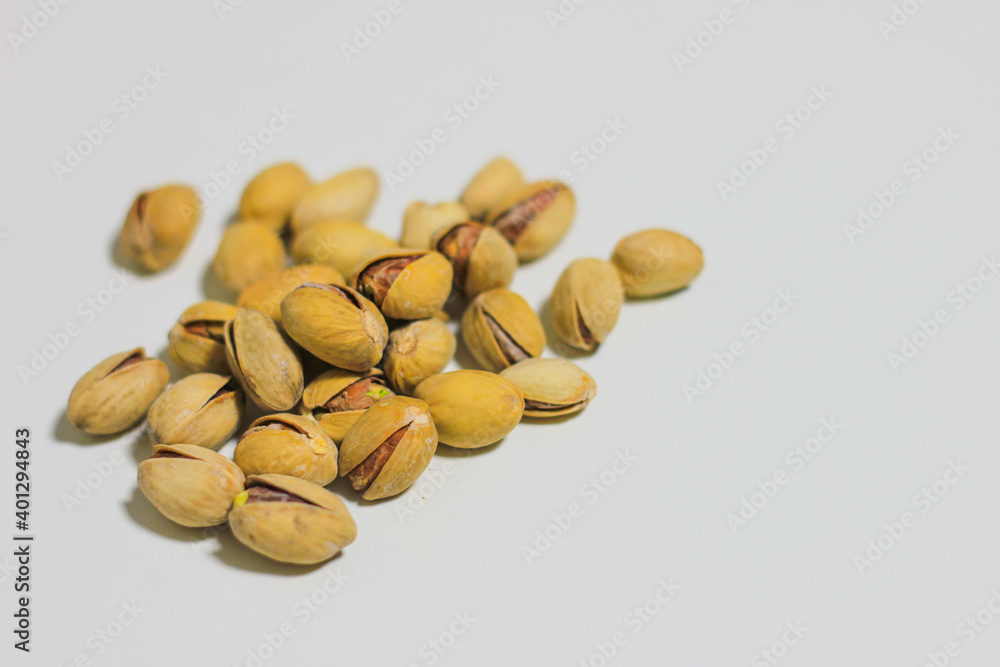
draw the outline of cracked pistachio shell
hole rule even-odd
[[[619,271],[624,285],[625,294],[629,297],[645,297],[662,295],[686,287],[698,276],[703,267],[703,255],[701,249],[687,237],[667,229],[648,229],[627,236],[619,241],[614,250],[611,261]]]
[[[283,300],[281,305],[283,326],[290,336],[305,349],[320,359],[340,368],[357,371],[367,371],[380,361],[388,334],[386,322],[376,306],[363,296],[350,288],[333,285],[308,283],[290,292]]]
[[[265,474],[248,477],[245,491],[237,496],[229,516],[230,527],[234,536],[247,547],[267,557],[280,562],[308,565],[328,560],[355,540],[357,532],[356,524],[342,501],[335,495],[321,486],[298,478],[279,474]]]
[[[347,220],[361,222],[365,221],[378,193],[379,187],[378,177],[375,171],[366,167],[360,167],[341,173],[325,181],[312,186],[301,198],[291,214],[291,229],[297,233],[314,224],[330,220]]]
[[[227,373],[229,368],[226,356],[223,330],[226,322],[235,316],[237,308],[231,304],[217,301],[206,301],[193,305],[184,311],[168,335],[170,355],[177,364],[188,371],[201,372]]]
[[[396,495],[410,487],[426,468],[436,450],[438,435],[427,404],[421,400],[400,396],[394,396],[379,401],[366,410],[346,434],[340,453],[340,475],[349,477],[353,487],[367,500],[375,500]]]
[[[292,259],[296,264],[313,263],[331,266],[345,276],[351,276],[358,264],[376,254],[398,248],[397,243],[385,235],[358,222],[336,220],[316,223],[303,231],[295,234],[291,248]]]
[[[493,373],[473,370],[459,370],[433,376],[422,382],[414,391],[414,397],[427,402],[438,433],[440,442],[457,448],[477,448],[492,444],[503,438],[520,422],[524,409],[524,400],[521,392],[512,382]]]
[[[283,411],[293,408],[301,397],[304,383],[303,371],[299,354],[273,320],[259,311],[241,307],[233,319],[226,323],[224,330],[227,360],[232,373],[249,397],[264,410]]]
[[[546,344],[546,338],[543,326],[535,312],[521,296],[503,287],[484,292],[475,298],[463,314],[461,328],[464,342],[478,362],[486,369],[496,372],[527,358],[540,356]]]
[[[469,219],[469,215],[465,207],[461,203],[446,201],[432,205],[421,201],[413,201],[404,212],[403,225],[403,230],[400,242],[400,247],[426,250],[431,248],[431,237],[440,227]]]
[[[172,385],[150,407],[147,422],[149,436],[153,444],[191,444],[215,450],[233,435],[238,427],[244,412],[244,394],[232,377],[209,373],[191,374]]]
[[[467,209],[471,218],[481,220],[502,200],[509,194],[518,190],[524,185],[524,179],[521,171],[512,161],[505,157],[498,157],[489,163],[475,175],[463,192],[460,198],[461,202]]]
[[[240,468],[226,457],[208,449],[194,445],[180,444],[176,445],[155,445],[152,456],[138,465],[138,485],[145,497],[167,518],[185,527],[207,527],[225,523],[234,499],[244,489],[244,475]]]
[[[614,266],[606,261],[592,258],[574,260],[563,272],[557,282],[550,300],[550,312],[555,331],[562,342],[579,350],[592,351],[604,341],[615,325],[624,299],[624,293],[620,278]]]
[[[99,435],[106,435],[124,431],[142,419],[155,399],[161,394],[169,381],[169,371],[163,362],[147,356],[142,347],[133,350],[112,355],[83,375],[73,388],[68,401],[67,416],[71,423],[88,433]]]
[[[411,320],[429,317],[441,310],[450,295],[453,278],[452,266],[448,260],[437,252],[413,250],[398,250],[375,256],[359,265],[352,279],[352,285],[379,307],[384,315],[391,318]]]
[[[382,371],[374,368],[363,372],[353,372],[337,368],[333,368],[321,374],[306,387],[299,408],[300,413],[313,418],[333,441],[339,444],[343,439],[346,433],[366,409],[376,402],[394,394],[385,384],[386,380]]]
[[[391,385],[400,393],[410,394],[419,383],[431,376],[442,372],[454,356],[456,349],[456,338],[443,321],[436,318],[412,321],[390,333],[387,346],[383,356],[383,367]]]
[[[554,417],[581,411],[596,395],[596,384],[592,377],[572,362],[562,359],[546,358],[544,359],[528,359],[506,369],[499,375],[511,382],[520,389],[524,397],[524,415],[532,417]]]
[[[274,473],[293,476],[323,486],[337,478],[337,448],[316,421],[307,417],[290,414],[276,414],[262,417],[253,422],[237,443],[233,457],[234,462],[247,475]]]
[[[289,268],[276,275],[264,278],[246,288],[240,295],[237,302],[239,306],[257,310],[268,316],[280,325],[281,321],[280,303],[286,295],[297,287],[310,282],[324,284],[344,285],[345,281],[341,273],[332,267],[319,264],[306,264]]]
[[[569,187],[557,181],[542,181],[524,187],[507,196],[496,205],[487,216],[486,223],[496,228],[513,246],[520,261],[528,261],[539,258],[553,248],[567,232],[575,214],[575,198]]]
[[[496,229],[475,222],[465,221],[439,228],[432,239],[432,248],[443,255],[452,263],[454,275],[454,287],[470,297],[491,289],[509,286],[513,279],[518,262],[514,249]]]
[[[216,275],[225,285],[235,291],[241,291],[260,279],[280,273],[285,267],[287,260],[283,244],[279,236],[267,224],[254,221],[243,221],[227,226],[213,262],[213,268]]]
[[[123,254],[146,270],[154,272],[162,270],[175,262],[186,247],[197,226],[201,213],[201,204],[195,191],[187,186],[171,184],[139,194],[128,213],[119,237],[119,246]]]
[[[241,218],[248,220],[256,220],[266,224],[273,230],[280,233],[286,224],[293,210],[312,185],[312,181],[303,169],[297,163],[287,162],[270,166],[259,173],[248,183],[242,194],[238,211]]]

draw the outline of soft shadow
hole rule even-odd
[[[492,451],[502,444],[505,441],[506,437],[494,443],[483,447],[475,448],[463,448],[453,447],[443,443],[439,443],[436,451],[436,455],[440,455],[446,458],[465,458],[482,454]]]
[[[152,271],[134,261],[132,257],[125,253],[119,240],[119,236],[117,234],[111,238],[109,253],[112,262],[134,275],[142,277],[147,277],[156,273]]]
[[[450,321],[460,322],[469,301],[464,295],[453,289],[451,292],[442,309],[449,317]]]
[[[65,410],[63,410],[53,426],[52,435],[55,441],[85,446],[97,445],[112,441],[120,437],[123,433],[119,433],[107,435],[96,435],[90,434],[74,426],[69,420]]]
[[[190,373],[186,370],[177,365],[169,351],[169,346],[163,348],[156,354],[156,358],[163,362],[167,367],[172,382],[176,382]]]
[[[199,529],[183,527],[171,521],[161,514],[145,497],[137,487],[133,492],[132,497],[123,504],[128,515],[137,523],[147,529],[164,537],[181,542],[191,542],[210,537],[208,533],[202,534]]]
[[[661,299],[668,298],[687,291],[688,286],[686,286],[676,290],[662,294],[639,297],[626,297],[626,303],[640,303],[657,301]]]
[[[536,424],[541,425],[560,424],[570,420],[578,416],[583,411],[579,411],[554,417],[532,417],[526,415],[522,417],[521,423],[526,424]]]
[[[482,366],[479,364],[466,345],[464,340],[460,334],[457,338],[456,352],[454,358],[455,362],[463,369],[479,370],[483,370]]]
[[[211,300],[229,303],[235,303],[236,294],[218,279],[210,262],[203,272],[201,284],[203,293],[206,299]]]
[[[148,430],[144,427],[137,435],[130,448],[133,459],[136,463],[140,463],[146,460],[152,453],[153,444],[149,435]]]
[[[556,331],[551,315],[550,300],[546,299],[539,311],[539,316],[544,328],[548,347],[553,353],[561,357],[569,359],[576,359],[591,356],[594,352],[586,352],[572,347],[562,342]]]
[[[212,553],[217,559],[230,566],[253,572],[283,576],[299,576],[309,574],[326,565],[340,558],[342,552],[327,561],[312,565],[298,565],[282,563],[268,558],[256,552],[242,544],[232,535],[231,531],[225,529],[217,533],[219,548]]]

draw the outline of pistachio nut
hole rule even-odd
[[[277,232],[281,232],[295,207],[312,185],[312,181],[303,169],[297,163],[287,162],[268,167],[255,176],[247,185],[242,194],[238,210],[240,218],[263,222]]]
[[[243,221],[231,225],[226,228],[213,263],[213,268],[218,278],[227,286],[236,291],[241,291],[258,280],[281,272],[285,267],[287,259],[282,241],[276,232],[265,223],[253,221]]]
[[[353,487],[367,500],[375,500],[396,495],[409,488],[427,467],[437,447],[438,435],[427,404],[421,400],[395,395],[380,401],[364,412],[347,433],[341,446],[339,463],[341,476],[348,476]]]
[[[498,288],[481,293],[474,299],[463,314],[461,328],[464,342],[478,362],[486,369],[496,372],[525,359],[540,356],[546,344],[546,338],[543,325],[528,303],[519,295],[505,288]]]
[[[466,221],[440,227],[432,239],[432,249],[444,255],[452,264],[454,276],[454,287],[472,297],[490,289],[509,286],[513,279],[518,261],[514,249],[496,229],[471,221]]]
[[[667,229],[648,229],[627,236],[619,241],[614,250],[611,260],[620,273],[624,286],[625,294],[629,297],[645,297],[662,295],[688,286],[699,274],[703,267],[703,255],[701,249],[687,237]]]
[[[520,261],[528,261],[539,258],[550,250],[559,242],[571,225],[575,212],[575,198],[569,187],[557,181],[542,181],[524,187],[508,195],[491,210],[486,219],[486,223],[496,228],[513,246]]]
[[[457,448],[475,448],[487,446],[498,441],[508,434],[520,422],[524,409],[524,401],[522,393],[512,382],[493,373],[474,370],[458,370],[432,376],[419,384],[414,391],[414,397],[425,401],[428,405],[437,430],[440,442]]]
[[[428,319],[413,321],[391,332],[383,356],[383,366],[389,381],[396,390],[404,394],[410,394],[419,383],[431,376],[442,372],[454,356],[456,349],[456,340],[454,335],[442,320],[433,317]]]
[[[223,329],[226,322],[235,316],[237,308],[231,304],[217,301],[206,301],[193,305],[184,311],[168,335],[169,349],[172,358],[180,367],[193,372],[204,372],[227,373],[229,368],[226,356]]]
[[[521,171],[512,161],[505,157],[497,157],[476,174],[467,186],[461,196],[461,202],[467,209],[471,218],[481,220],[502,200],[509,194],[524,186],[524,179]]]
[[[378,177],[375,171],[366,167],[362,167],[343,172],[325,181],[312,186],[301,198],[291,214],[291,229],[297,233],[302,231],[311,225],[328,220],[347,220],[361,222],[366,221],[370,209],[378,193],[379,187]]]
[[[150,407],[147,419],[149,436],[153,444],[191,444],[215,450],[234,434],[240,423],[244,410],[244,393],[231,377],[209,373],[191,374],[172,385]]]
[[[376,254],[398,248],[397,243],[385,235],[358,222],[348,221],[327,221],[314,224],[294,236],[291,247],[292,260],[297,264],[314,263],[330,266],[338,270],[343,276],[351,276],[358,264]]]
[[[554,417],[581,411],[596,395],[596,384],[592,377],[572,362],[562,359],[546,358],[544,359],[527,359],[502,371],[499,375],[508,380],[520,389],[524,397],[524,415],[531,417]]]
[[[453,278],[453,271],[450,262],[438,252],[414,250],[398,250],[380,254],[360,264],[356,270],[352,280],[354,288],[376,304],[384,315],[391,318],[412,320],[429,317],[442,308],[450,295]]]
[[[184,250],[197,226],[201,213],[201,204],[195,191],[191,187],[180,185],[168,185],[140,194],[134,201],[125,221],[119,237],[119,246],[124,255],[146,270],[156,272],[173,264]]]
[[[248,477],[245,490],[236,497],[229,515],[230,527],[234,536],[247,547],[267,557],[280,562],[308,565],[328,560],[356,539],[357,527],[343,502],[337,496],[320,486],[298,478],[279,474],[265,474]]]
[[[349,429],[366,410],[377,401],[396,395],[387,385],[382,370],[374,369],[362,372],[354,372],[335,368],[322,373],[306,387],[299,408],[301,413],[316,420],[330,438],[336,443],[340,443]]]
[[[403,221],[403,230],[400,242],[401,247],[417,249],[430,249],[430,242],[432,234],[441,226],[469,219],[469,214],[463,205],[457,202],[446,201],[432,205],[419,201],[414,201],[405,209]]]
[[[551,297],[549,306],[555,331],[562,342],[580,350],[591,351],[604,341],[615,325],[624,299],[623,287],[618,273],[613,265],[600,259],[586,258],[573,261],[563,272],[557,282]]]
[[[145,497],[167,518],[185,527],[207,527],[225,523],[234,499],[244,489],[244,474],[236,464],[221,454],[195,445],[181,444],[177,445],[155,445],[152,456],[138,465],[138,485]]]
[[[299,354],[273,320],[259,311],[240,307],[232,320],[226,323],[224,332],[227,360],[232,373],[249,397],[261,408],[272,411],[284,411],[293,408],[301,397],[304,383],[303,371]]]
[[[232,459],[246,475],[274,473],[289,475],[324,486],[337,479],[337,448],[317,422],[308,417],[290,414],[276,414],[262,417],[253,422],[237,443]]]
[[[345,285],[344,277],[335,268],[319,264],[306,264],[286,269],[279,274],[263,278],[246,288],[240,295],[237,302],[239,306],[255,309],[267,315],[281,325],[280,303],[287,294],[297,287],[310,282],[324,284]]]
[[[388,334],[386,322],[376,306],[359,293],[349,288],[335,285],[308,283],[295,289],[284,298],[281,305],[283,326],[291,338],[312,354],[332,365],[354,371],[367,371],[380,361]]]
[[[142,419],[155,399],[161,394],[169,381],[169,372],[166,365],[157,359],[148,357],[142,347],[113,355],[102,361],[80,378],[73,388],[68,401],[67,416],[71,423],[90,434],[107,435],[124,431]]]

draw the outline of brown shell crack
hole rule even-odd
[[[532,356],[503,328],[489,312],[483,310],[482,312],[492,335],[507,362],[511,365],[515,364]]]
[[[276,502],[299,503],[310,505],[314,504],[306,500],[293,494],[261,484],[253,484],[247,488],[247,498],[246,503],[265,502]]]
[[[387,293],[401,272],[408,266],[423,256],[421,255],[391,257],[374,261],[362,270],[357,279],[357,289],[381,307]]]
[[[174,452],[168,451],[161,451],[153,454],[150,458],[153,459],[168,458],[172,458],[191,459],[192,457],[182,454]]]
[[[407,424],[391,435],[359,465],[350,472],[349,478],[355,490],[363,493],[368,490],[386,464],[399,443],[405,435],[411,424]]]
[[[217,399],[221,398],[226,395],[231,393],[235,393],[237,387],[233,380],[230,380],[216,391],[213,395],[208,398],[201,408],[203,408]]]
[[[184,324],[184,329],[192,335],[207,338],[220,343],[224,342],[224,327],[225,323],[217,320],[195,320]]]
[[[471,254],[482,232],[482,226],[466,223],[457,225],[441,238],[437,245],[437,250],[451,261],[454,269],[454,285],[461,289],[465,289]]]
[[[105,376],[106,377],[120,370],[147,360],[149,358],[142,352],[135,352],[135,353],[125,358],[109,371]]]
[[[300,434],[308,437],[308,433],[302,428],[297,425],[288,423],[278,420],[269,420],[258,424],[246,433],[256,433],[265,430],[282,430]]]
[[[338,294],[343,298],[347,300],[355,307],[362,310],[362,306],[355,294],[336,285],[307,282],[301,285],[298,289],[306,288],[307,287],[319,289]]]
[[[369,391],[384,391],[389,392],[381,398],[388,396],[395,396],[394,392],[385,385],[383,379],[377,376],[370,376],[356,381],[331,398],[324,404],[314,409],[314,415],[318,414],[360,410],[366,409],[379,400],[369,395]]]
[[[586,404],[586,401],[579,401],[574,403],[562,404],[555,404],[543,402],[525,398],[524,403],[525,412],[529,410],[543,412],[564,410],[573,408],[577,406]]]
[[[518,202],[500,214],[493,220],[492,225],[505,236],[510,243],[514,244],[531,222],[553,202],[558,194],[563,188],[558,185],[553,185],[536,193],[525,199]]]
[[[589,328],[586,324],[582,316],[578,303],[574,303],[574,307],[578,329],[581,337],[584,343],[589,346],[595,346],[598,342]]]

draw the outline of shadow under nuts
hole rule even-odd
[[[383,365],[386,375],[393,387],[403,394],[410,394],[417,385],[425,379],[441,372],[453,358],[456,350],[456,338],[441,319],[431,318],[412,322],[391,332],[383,356]]]
[[[475,222],[467,221],[439,228],[432,240],[432,248],[443,255],[452,263],[454,275],[454,287],[471,297],[487,290],[510,285],[517,267],[517,256],[513,248],[495,228],[485,226]]]
[[[298,164],[287,162],[268,167],[255,176],[247,185],[242,194],[238,210],[240,217],[247,220],[255,220],[265,223],[273,230],[280,233],[286,224],[294,208],[312,185],[311,179]]]
[[[542,181],[525,187],[506,196],[488,215],[486,223],[496,228],[513,246],[520,261],[528,261],[539,258],[553,248],[567,232],[575,214],[575,201],[573,193],[566,185],[556,181]]]
[[[226,356],[224,337],[224,327],[226,322],[235,316],[237,308],[231,304],[215,301],[206,301],[193,305],[184,311],[168,335],[170,356],[177,364],[188,371],[201,372],[228,373],[229,368]]]
[[[508,380],[493,373],[473,370],[459,370],[433,376],[422,382],[414,391],[414,396],[428,404],[441,443],[460,448],[477,448],[492,444],[503,438],[520,422],[524,408],[524,401],[520,390]]]
[[[461,328],[464,341],[472,354],[485,369],[496,372],[525,359],[540,356],[545,347],[546,339],[544,329],[538,317],[527,302],[519,295],[507,289],[499,288],[482,293],[467,307],[462,319]]]
[[[123,254],[146,270],[156,272],[168,267],[176,261],[187,245],[197,226],[201,213],[201,204],[193,188],[181,185],[167,185],[157,189],[142,193],[136,198],[127,216],[119,237],[119,246]]]
[[[573,261],[563,272],[557,282],[550,300],[549,309],[556,334],[563,342],[579,350],[593,351],[604,341],[615,325],[624,299],[623,287],[618,272],[612,264],[599,259],[586,258]]]
[[[242,291],[236,303],[241,307],[251,308],[263,313],[280,325],[281,321],[280,303],[286,295],[296,288],[309,282],[324,284],[345,285],[344,277],[335,268],[320,264],[308,264],[289,268],[278,274],[261,279]]]
[[[167,518],[185,527],[208,527],[225,523],[234,499],[244,489],[244,475],[238,466],[224,456],[198,445],[155,445],[151,457],[139,464],[137,477],[139,488],[148,500]]]
[[[562,359],[528,359],[506,369],[500,375],[518,387],[524,395],[524,415],[539,418],[556,417],[580,411],[593,399],[596,393],[596,384],[592,377],[572,362]]]
[[[231,377],[208,373],[201,373],[191,375],[177,382],[164,392],[150,407],[146,423],[152,444],[191,444],[215,450],[233,435],[238,427],[244,413],[244,399],[243,392]]]
[[[616,245],[611,260],[621,275],[626,295],[630,297],[646,297],[663,295],[688,286],[699,274],[703,267],[703,255],[701,249],[687,237],[667,229],[648,229],[625,237]]]
[[[298,353],[270,317],[256,310],[241,308],[232,320],[227,323],[224,330],[227,359],[232,373],[250,398],[258,405],[266,410],[283,411],[292,409],[301,397],[304,383],[303,371]]]
[[[336,443],[340,443],[349,429],[366,410],[378,401],[396,394],[386,386],[382,370],[374,369],[361,373],[335,368],[322,373],[305,388],[300,406],[300,413],[316,420],[327,435]]]
[[[437,252],[406,250],[399,250],[376,256],[359,265],[352,281],[356,290],[363,294],[378,306],[384,315],[391,318],[412,320],[430,317],[442,308],[450,294],[453,278],[452,267],[449,261]]]
[[[237,443],[233,459],[245,475],[273,473],[289,475],[323,486],[337,478],[337,450],[329,438],[316,422],[307,417],[289,414],[279,414],[262,417],[254,421]]]
[[[490,162],[474,176],[461,195],[461,202],[467,209],[472,219],[481,220],[498,204],[509,194],[518,190],[524,186],[524,179],[521,171],[512,161],[505,157],[498,157]]]
[[[261,279],[278,273],[284,269],[287,261],[284,246],[279,236],[267,224],[252,221],[234,223],[226,228],[213,262],[213,268],[216,275],[230,289],[239,292]]]
[[[68,401],[67,416],[71,423],[86,432],[97,435],[108,435],[126,430],[142,419],[169,382],[169,371],[163,362],[147,356],[142,347],[133,350],[112,355],[83,375],[73,388]]]

